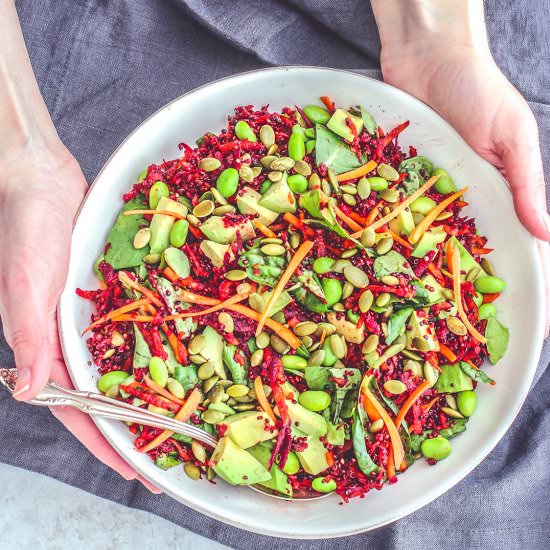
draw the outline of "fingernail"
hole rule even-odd
[[[16,398],[23,393],[29,390],[31,386],[31,373],[29,368],[22,368],[24,369],[18,370],[18,374],[17,381],[15,389],[13,393],[13,397]]]

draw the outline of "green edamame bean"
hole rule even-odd
[[[330,339],[326,338],[322,348],[325,353],[323,363],[323,365],[329,367],[334,365],[338,359],[332,350],[330,343]]]
[[[440,176],[438,180],[434,185],[436,191],[442,194],[449,194],[457,190],[456,186],[454,182],[450,176],[447,171],[441,168],[437,168],[433,171],[432,176]]]
[[[321,283],[327,301],[326,305],[330,307],[336,303],[341,299],[343,290],[342,285],[338,279],[322,278]]]
[[[151,187],[149,194],[149,204],[151,209],[156,209],[159,202],[162,197],[169,197],[169,190],[167,185],[162,181],[156,181]]]
[[[152,380],[159,385],[164,388],[168,381],[169,376],[168,369],[164,361],[159,357],[155,357],[150,358],[149,365],[149,372]]]
[[[316,140],[310,140],[306,142],[306,152],[308,155],[312,153],[315,148],[316,144]]]
[[[319,257],[314,261],[313,266],[313,270],[318,274],[323,274],[331,271],[333,264],[334,266],[335,260],[328,257]]]
[[[295,174],[288,177],[287,182],[291,190],[296,193],[304,193],[308,188],[308,181],[306,177],[300,174]]]
[[[329,112],[325,108],[318,106],[314,105],[305,106],[303,110],[309,119],[313,124],[326,124],[330,120],[331,116]]]
[[[304,142],[307,138],[306,133],[306,129],[300,125],[299,124],[295,124],[292,129],[292,133],[301,135],[304,140]]]
[[[177,220],[172,227],[170,234],[170,242],[173,247],[179,248],[185,244],[188,233],[189,224],[187,220]]]
[[[304,407],[309,410],[314,412],[318,412],[325,409],[330,405],[331,399],[330,394],[323,391],[313,390],[308,390],[301,393],[298,398],[298,402]]]
[[[417,198],[410,204],[410,208],[411,212],[421,214],[425,216],[437,205],[436,201],[428,197],[423,196]]]
[[[318,477],[312,480],[312,488],[316,491],[322,493],[328,493],[333,492],[337,488],[337,484],[334,479],[330,479],[326,481],[324,477]]]
[[[488,318],[492,317],[496,317],[496,308],[494,304],[492,303],[487,303],[479,306],[478,311],[478,315],[480,320],[488,319]]]
[[[315,139],[316,137],[316,132],[315,128],[308,128],[305,130],[305,134],[306,138],[311,139]]]
[[[137,179],[138,183],[142,181],[147,176],[148,170],[147,168],[144,168],[138,175]]]
[[[437,437],[429,439],[424,440],[421,445],[421,451],[424,456],[429,459],[437,460],[441,460],[445,458],[450,455],[452,448],[451,443],[446,439],[438,435]]]
[[[295,452],[290,452],[287,457],[286,463],[282,469],[285,474],[289,475],[293,475],[297,473],[300,469],[300,463],[298,457]]]
[[[371,190],[378,191],[376,192],[381,191],[384,189],[388,188],[388,181],[381,177],[375,176],[374,177],[370,177],[366,179],[368,180]]]
[[[234,168],[227,168],[221,172],[216,181],[216,186],[219,192],[226,198],[230,197],[236,193],[238,185],[239,177],[238,171]]]
[[[294,133],[289,137],[288,148],[288,156],[295,161],[302,160],[305,155],[305,142],[303,137],[298,133]]]
[[[347,316],[350,322],[351,322],[355,324],[359,321],[360,315],[360,314],[351,310],[348,310],[347,312]]]
[[[489,275],[478,277],[474,282],[474,286],[476,290],[484,294],[489,294],[502,292],[505,288],[506,284],[504,280],[496,276]]]
[[[477,406],[477,397],[476,393],[472,390],[465,390],[457,394],[457,403],[459,411],[466,417],[470,417],[474,413]]]
[[[283,355],[281,359],[284,367],[290,369],[303,370],[307,365],[307,360],[303,357],[296,355]]]
[[[478,308],[483,304],[483,296],[480,292],[476,292],[472,299]]]
[[[110,371],[100,377],[97,383],[97,387],[102,393],[106,393],[110,388],[116,385],[123,383],[129,376],[128,372],[120,371]]]
[[[235,124],[235,133],[237,137],[241,140],[246,140],[252,142],[256,142],[257,138],[249,124],[245,121],[241,120]]]
[[[262,195],[270,188],[273,183],[268,179],[266,179],[262,184],[259,191]]]

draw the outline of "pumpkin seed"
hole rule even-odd
[[[279,149],[277,144],[274,144],[268,148],[267,152],[267,156],[273,156],[278,150]]]
[[[185,462],[183,467],[184,471],[189,478],[193,480],[199,480],[201,477],[201,473],[200,468],[190,461],[186,462]]]
[[[215,366],[214,363],[210,362],[204,362],[199,368],[197,372],[197,375],[200,380],[207,380],[211,378],[214,374],[215,370]]]
[[[380,195],[382,199],[389,203],[396,203],[398,199],[398,194],[396,190],[391,188],[386,188],[380,192]]]
[[[445,400],[448,406],[453,409],[457,410],[458,408],[457,402],[456,398],[452,395],[451,394],[447,394],[446,396],[445,394]]]
[[[191,444],[191,448],[194,455],[196,459],[200,462],[205,462],[206,458],[207,458],[206,451],[202,445],[197,441],[193,440]]]
[[[253,179],[257,178],[262,172],[262,167],[260,166],[254,166],[256,167],[252,167],[252,169]]]
[[[494,276],[495,272],[493,267],[491,263],[487,258],[483,258],[480,262],[481,266],[488,275]]]
[[[337,359],[342,359],[346,356],[347,352],[347,347],[340,335],[334,334],[328,338],[330,348]]]
[[[318,349],[312,354],[308,360],[308,366],[322,366],[324,362],[325,358],[325,351],[321,349]]]
[[[342,299],[347,299],[353,292],[354,288],[352,284],[347,281],[346,281],[343,286],[342,295]]]
[[[205,394],[209,393],[212,388],[216,385],[219,380],[219,378],[216,374],[203,382],[203,390]]]
[[[106,396],[113,399],[117,398],[119,394],[119,384],[114,384],[116,385],[111,386],[105,393]]]
[[[345,310],[345,306],[341,303],[335,303],[332,307],[333,310],[339,312],[344,312]]]
[[[454,215],[453,212],[445,211],[438,215],[435,220],[438,221],[442,221],[450,218]]]
[[[360,241],[362,245],[368,248],[370,248],[374,246],[376,239],[376,235],[375,230],[370,227],[366,227],[362,232],[360,237]]]
[[[416,225],[420,224],[420,223],[424,218],[424,216],[422,214],[418,213],[413,213],[412,216],[413,216],[413,220],[415,224]]]
[[[272,162],[278,159],[276,158],[279,158],[273,155],[268,155],[259,160],[261,164],[264,168],[269,169]]]
[[[270,345],[270,338],[268,333],[264,331],[264,332],[260,333],[256,338],[256,344],[258,348],[263,349]]]
[[[116,347],[122,346],[125,342],[123,335],[119,332],[115,330],[112,334],[111,339],[111,344]]]
[[[226,415],[219,411],[209,409],[202,413],[201,417],[203,421],[209,424],[216,424],[220,422],[224,419]]]
[[[332,193],[332,188],[330,184],[327,180],[323,179],[321,181],[321,188],[325,195],[330,196]]]
[[[249,387],[243,384],[235,384],[227,388],[226,392],[229,396],[234,398],[246,396],[249,392]]]
[[[164,416],[167,416],[173,413],[163,408],[152,405],[148,405],[147,410],[154,413]]]
[[[371,187],[369,182],[367,178],[366,179],[365,177],[360,179],[357,185],[357,192],[360,198],[362,199],[366,199],[370,195],[371,191]]]
[[[371,423],[369,427],[369,432],[373,433],[377,433],[381,431],[384,426],[384,421],[380,418]]]
[[[353,257],[358,251],[358,249],[354,248],[352,249],[348,249],[343,252],[342,251],[341,258],[346,259]]]
[[[239,177],[244,181],[248,183],[252,182],[254,179],[254,175],[253,171],[251,167],[247,165],[242,165],[238,172],[239,173]]]
[[[269,172],[268,172],[267,176],[269,180],[275,183],[281,180],[283,175],[283,172],[279,171],[271,171]]]
[[[233,213],[237,211],[233,205],[223,205],[218,207],[217,207],[212,211],[212,215],[218,216],[222,216],[229,213]]]
[[[446,323],[449,331],[456,335],[461,336],[465,336],[468,332],[466,327],[462,321],[459,318],[451,316],[446,319]]]
[[[271,147],[275,142],[275,133],[272,127],[268,125],[263,125],[260,129],[259,133],[260,139],[263,145],[267,148]]]
[[[133,244],[135,249],[141,249],[145,247],[149,243],[151,236],[151,231],[147,226],[138,230],[134,238]]]
[[[199,168],[207,172],[211,172],[216,170],[221,167],[221,162],[217,158],[211,157],[205,157],[200,160],[199,164]]]
[[[342,200],[347,204],[351,206],[355,206],[357,203],[357,202],[354,196],[350,194],[346,193],[344,193],[342,197]]]
[[[341,191],[350,195],[355,195],[357,194],[357,190],[356,186],[349,184],[344,184],[346,185],[341,185],[340,188]]]
[[[246,282],[239,284],[236,288],[237,295],[238,294],[242,294],[240,295],[247,294],[252,289],[252,285],[247,282]]]
[[[383,163],[378,165],[377,170],[379,176],[389,181],[397,181],[399,178],[399,173],[392,166],[388,164]]]
[[[466,280],[467,281],[471,282],[475,280],[481,272],[481,268],[479,267],[474,267],[467,273]]]
[[[304,336],[308,336],[315,333],[318,327],[317,323],[310,321],[305,321],[299,323],[295,325],[294,330],[293,328],[295,334],[300,337]]]
[[[244,270],[240,270],[236,269],[234,270],[230,270],[225,273],[224,276],[227,280],[232,281],[239,281],[243,280],[247,278],[247,274]]]
[[[204,200],[196,205],[193,210],[193,214],[198,218],[201,218],[209,216],[215,208],[213,201],[209,200]]]
[[[404,383],[398,380],[387,380],[383,385],[384,389],[388,392],[394,395],[399,395],[407,391],[407,389]]]
[[[390,251],[392,249],[394,242],[392,237],[390,236],[386,236],[388,237],[383,237],[378,243],[376,247],[377,254],[379,255],[383,255]]]
[[[292,248],[295,249],[300,245],[300,237],[298,233],[293,233],[290,238],[289,243]]]
[[[271,256],[279,256],[283,255],[286,251],[286,250],[282,245],[278,244],[267,244],[263,246],[259,249],[266,255]]]
[[[343,259],[339,259],[334,262],[332,266],[331,271],[335,273],[343,273],[345,267],[347,266],[351,266],[352,264],[349,260]]]
[[[367,274],[357,267],[353,265],[349,265],[343,268],[343,272],[344,276],[354,287],[359,288],[365,288],[368,284],[369,280]]]
[[[258,349],[251,354],[250,358],[250,362],[251,366],[257,366],[261,364],[263,360],[264,354],[264,353],[263,349]]]
[[[442,293],[445,298],[449,300],[455,301],[454,298],[454,291],[450,289],[446,289],[446,288],[442,290]]]
[[[309,336],[307,335],[300,338],[304,346],[309,349],[309,348],[313,343],[313,339]]]
[[[415,376],[422,377],[423,374],[422,369],[422,364],[415,360],[409,359],[404,362],[404,366],[403,368],[404,372],[410,372]]]
[[[241,157],[241,163],[244,164],[248,164],[248,166],[251,162],[251,155],[248,153],[244,153]]]
[[[287,342],[276,334],[271,334],[270,341],[271,347],[280,354],[283,355],[289,351],[290,347]]]
[[[321,337],[323,332],[328,336],[333,335],[336,331],[336,327],[331,323],[326,322],[322,322],[318,324],[318,328],[315,334],[316,336]]]
[[[190,354],[195,355],[200,354],[204,348],[206,344],[206,339],[203,333],[195,336],[189,341],[188,346],[188,350]]]
[[[215,479],[216,478],[216,474],[213,468],[209,467],[207,469],[207,477],[208,481],[211,481]]]
[[[405,348],[402,352],[403,355],[408,358],[413,360],[420,361],[422,360],[422,357],[416,353],[410,350],[406,349]]]
[[[310,189],[318,189],[321,185],[321,180],[317,173],[313,173],[309,178],[308,182],[309,184]]]
[[[238,396],[231,398],[234,399],[236,402],[241,403],[252,403],[254,400],[250,397],[247,395],[243,395],[245,396]]]
[[[210,190],[212,197],[215,201],[221,205],[227,205],[228,203],[226,199],[219,191],[216,187],[212,187]]]
[[[310,165],[306,162],[302,160],[297,160],[299,161],[295,161],[295,164],[293,168],[295,172],[306,177],[310,176],[312,172],[311,169]]]
[[[183,386],[178,380],[171,378],[169,378],[167,384],[167,389],[176,397],[182,400],[185,396],[185,390]]]
[[[221,385],[215,384],[207,393],[207,398],[209,399],[210,403],[218,403],[222,401],[224,394],[225,394],[224,389]]]
[[[256,409],[256,405],[252,403],[240,403],[233,406],[234,409],[239,412],[243,412],[247,411],[254,410]]]
[[[226,333],[232,333],[234,330],[234,321],[232,317],[229,313],[225,312],[221,312],[218,316],[218,321]]]
[[[452,418],[459,419],[461,419],[465,417],[457,410],[453,409],[449,407],[441,407],[441,411],[446,415]]]
[[[284,171],[289,170],[293,168],[295,164],[295,162],[292,158],[288,157],[280,157],[273,161],[270,165],[270,169],[273,170]]]
[[[334,172],[330,167],[327,172],[330,185],[331,185],[335,192],[339,193],[339,183]]]
[[[390,214],[391,210],[389,207],[390,206],[385,206],[382,210],[383,215],[385,216],[389,214]]]
[[[201,224],[200,220],[194,215],[192,214],[188,214],[186,218],[190,225],[194,226],[195,227],[199,227]]]
[[[413,346],[418,350],[424,352],[426,352],[430,350],[430,346],[429,344],[424,338],[420,337],[414,337],[412,341]]]
[[[424,377],[431,387],[435,385],[439,376],[438,371],[430,363],[426,361],[423,366],[423,371]]]
[[[161,255],[156,253],[151,253],[144,256],[143,261],[148,264],[152,264],[159,263],[161,259]]]
[[[390,275],[386,275],[380,279],[383,284],[390,286],[395,286],[399,285],[399,280],[396,276]]]
[[[362,313],[368,312],[373,303],[374,297],[372,291],[367,290],[362,293],[359,298],[358,303],[359,308]]]
[[[190,357],[189,357],[191,362],[196,365],[201,365],[208,361],[203,357],[202,356],[197,354],[198,355],[190,355]]]
[[[116,350],[111,348],[112,349],[109,349],[103,354],[102,359],[108,359],[112,357],[115,354]]]
[[[184,279],[189,276],[190,272],[190,266],[189,261],[186,254],[181,250],[174,247],[170,247],[165,250],[163,255],[166,263],[176,274],[180,278]]]
[[[283,244],[283,240],[279,238],[262,238],[260,242],[262,245],[267,244]]]
[[[389,293],[383,292],[376,298],[375,302],[376,306],[380,307],[384,307],[385,306],[390,302],[391,296]]]

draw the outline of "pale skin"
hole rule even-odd
[[[71,387],[61,353],[56,324],[56,305],[66,277],[72,222],[87,189],[87,184],[77,162],[59,139],[34,78],[21,33],[13,0],[0,0],[0,15],[3,31],[0,35],[0,283],[0,313],[6,338],[14,353],[19,376],[14,398],[25,401],[35,396],[49,378]],[[495,65],[488,48],[481,1],[395,0],[371,0],[381,37],[382,47],[381,64],[385,81],[414,95],[435,109],[456,128],[475,150],[504,173],[513,192],[518,218],[538,240],[545,259],[550,238],[550,219],[545,209],[546,199],[536,123],[528,105]],[[94,455],[127,479],[143,479],[123,461],[103,438],[89,417],[73,411],[56,409],[55,415]],[[25,214],[25,224],[21,223],[21,212]]]

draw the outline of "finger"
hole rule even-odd
[[[545,336],[548,337],[550,332],[550,246],[548,243],[537,241],[537,243],[540,255],[545,286],[546,308],[545,307],[546,315]]]

